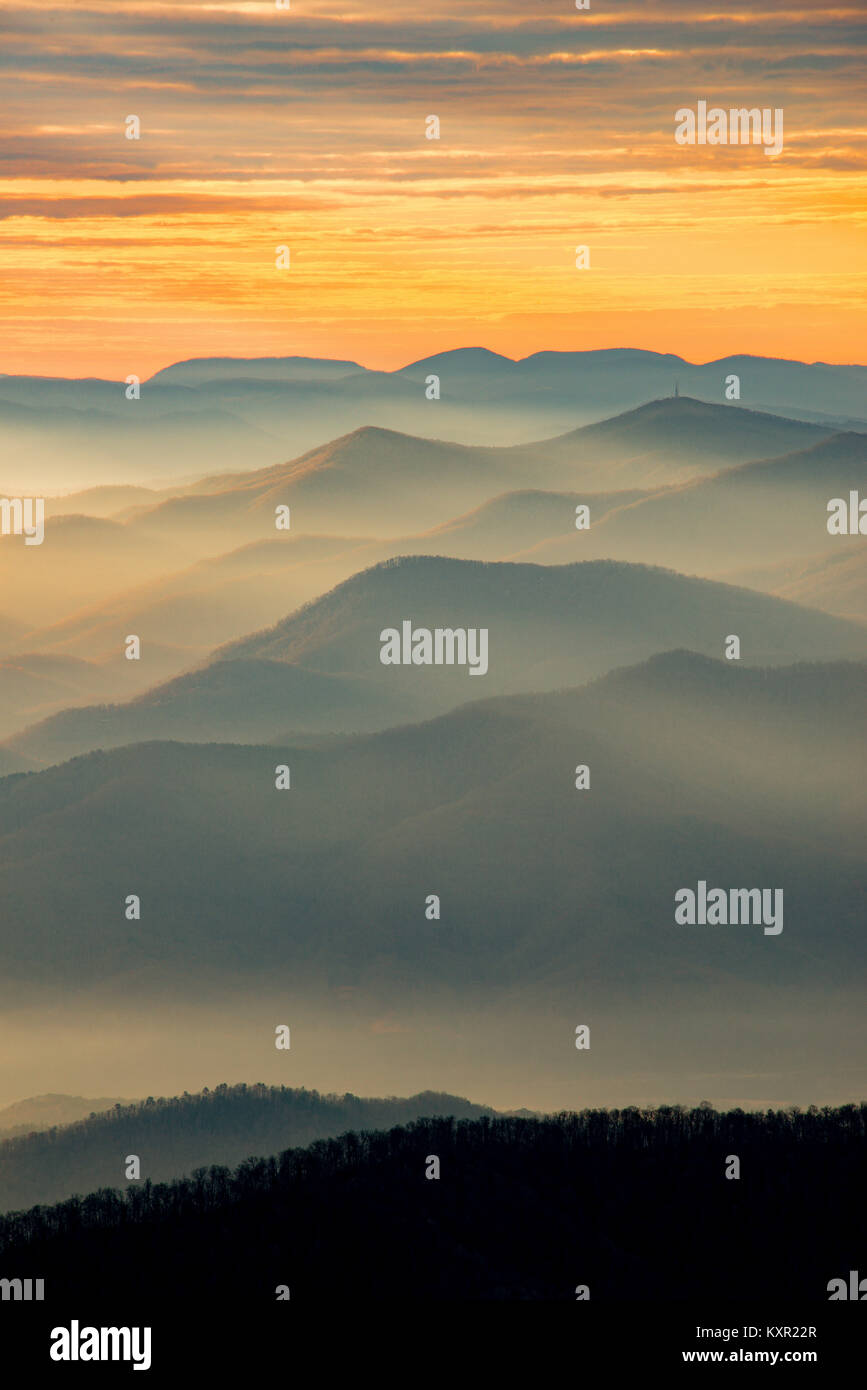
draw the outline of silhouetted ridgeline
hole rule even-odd
[[[454,1096],[429,1091],[407,1098],[363,1099],[350,1094],[335,1096],[298,1088],[222,1084],[212,1091],[115,1107],[75,1123],[0,1142],[0,1212],[56,1201],[105,1186],[125,1186],[125,1156],[136,1154],[141,1160],[141,1178],[161,1182],[184,1174],[205,1163],[237,1164],[253,1153],[272,1153],[292,1145],[297,1147],[350,1130],[377,1130],[426,1116],[446,1115],[471,1118],[494,1113],[488,1108]]]
[[[245,1161],[235,1173],[217,1166],[170,1185],[135,1184],[124,1197],[113,1190],[0,1219],[0,1263],[4,1273],[46,1278],[46,1297],[59,1309],[109,1294],[121,1280],[125,1306],[160,1297],[274,1301],[279,1285],[289,1287],[291,1299],[522,1299],[575,1300],[577,1285],[587,1285],[592,1300],[746,1299],[827,1301],[827,1282],[858,1266],[867,1245],[863,1184],[867,1105],[798,1112],[716,1113],[709,1107],[585,1112],[548,1118],[425,1119],[387,1132],[345,1135],[266,1159]],[[740,1180],[724,1176],[731,1154],[740,1158]],[[424,1176],[434,1154],[441,1164],[439,1180]]]

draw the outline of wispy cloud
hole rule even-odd
[[[0,252],[4,266],[7,362],[34,369],[40,322],[52,330],[44,351],[96,371],[116,367],[114,342],[134,331],[150,364],[161,365],[193,324],[237,321],[239,351],[273,350],[277,310],[289,352],[321,346],[324,323],[337,356],[367,321],[370,360],[395,365],[450,326],[452,343],[468,333],[514,351],[616,342],[631,301],[635,343],[677,349],[684,313],[702,313],[712,351],[792,349],[792,316],[801,315],[803,344],[829,358],[852,358],[863,311],[863,185],[867,139],[862,117],[865,14],[859,7],[819,3],[802,10],[780,0],[732,11],[698,0],[594,5],[590,12],[527,6],[524,0],[443,0],[432,10],[401,0],[370,4],[309,0],[279,12],[274,3],[0,0],[0,76],[7,94],[0,122]],[[722,105],[783,107],[785,149],[772,163],[756,147],[679,147],[673,140],[674,112],[700,98]],[[762,313],[760,341],[716,340],[734,302]],[[276,278],[274,246],[293,245],[291,280]],[[592,271],[576,273],[573,248],[592,237]],[[441,120],[441,140],[425,140],[425,118],[435,112]],[[132,113],[141,119],[141,140],[126,140],[123,122]],[[505,332],[527,332],[535,317],[539,328],[521,342],[505,342]],[[612,328],[598,337],[607,304]]]

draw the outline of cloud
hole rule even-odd
[[[0,73],[5,97],[0,136],[0,246],[23,309],[7,309],[9,334],[23,317],[54,323],[61,302],[78,343],[79,325],[116,309],[111,284],[127,287],[130,314],[147,294],[172,322],[195,323],[243,304],[245,333],[258,312],[269,325],[276,313],[320,318],[352,332],[367,318],[416,319],[422,328],[442,318],[553,313],[564,300],[583,313],[620,312],[626,285],[637,313],[678,312],[702,291],[708,315],[757,292],[750,268],[759,256],[766,300],[790,332],[789,306],[819,299],[829,264],[840,274],[855,314],[864,297],[856,272],[859,182],[867,160],[861,77],[867,27],[863,10],[851,5],[770,0],[733,9],[701,0],[601,3],[586,12],[516,0],[441,0],[429,9],[410,0],[304,0],[282,15],[272,3],[86,0],[0,0]],[[784,107],[786,148],[774,162],[753,147],[681,148],[673,142],[674,112],[702,97],[717,104]],[[305,250],[276,301],[261,268],[276,241]],[[593,236],[593,273],[576,280],[572,247]],[[123,121],[131,112],[141,117],[141,140],[126,140]],[[425,116],[440,115],[441,140],[425,140]]]

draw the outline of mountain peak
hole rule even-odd
[[[512,369],[517,365],[515,360],[484,347],[474,346],[447,350],[408,364],[400,369],[401,373],[418,373],[423,371],[447,368],[458,369],[463,372],[492,372]]]
[[[157,383],[190,386],[233,380],[285,381],[290,382],[333,380],[367,370],[358,363],[350,360],[296,356],[281,357],[196,357],[173,363],[153,374],[149,379],[149,384]]]

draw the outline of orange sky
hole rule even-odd
[[[144,376],[175,359],[200,355],[308,354],[345,357],[389,369],[441,348],[480,343],[517,358],[543,348],[646,347],[704,361],[737,351],[836,362],[863,361],[866,116],[862,105],[865,11],[850,6],[763,4],[725,13],[698,0],[639,5],[601,0],[579,13],[565,0],[346,4],[294,1],[288,14],[270,3],[11,4],[0,1],[4,106],[0,119],[1,371],[65,375]],[[785,148],[774,160],[756,146],[678,146],[673,113],[702,99],[712,105],[784,108]],[[128,114],[141,117],[141,140],[123,137]],[[424,139],[428,114],[441,117],[441,140]],[[590,245],[591,269],[575,269],[577,244]],[[276,269],[275,248],[291,247],[291,268]]]

